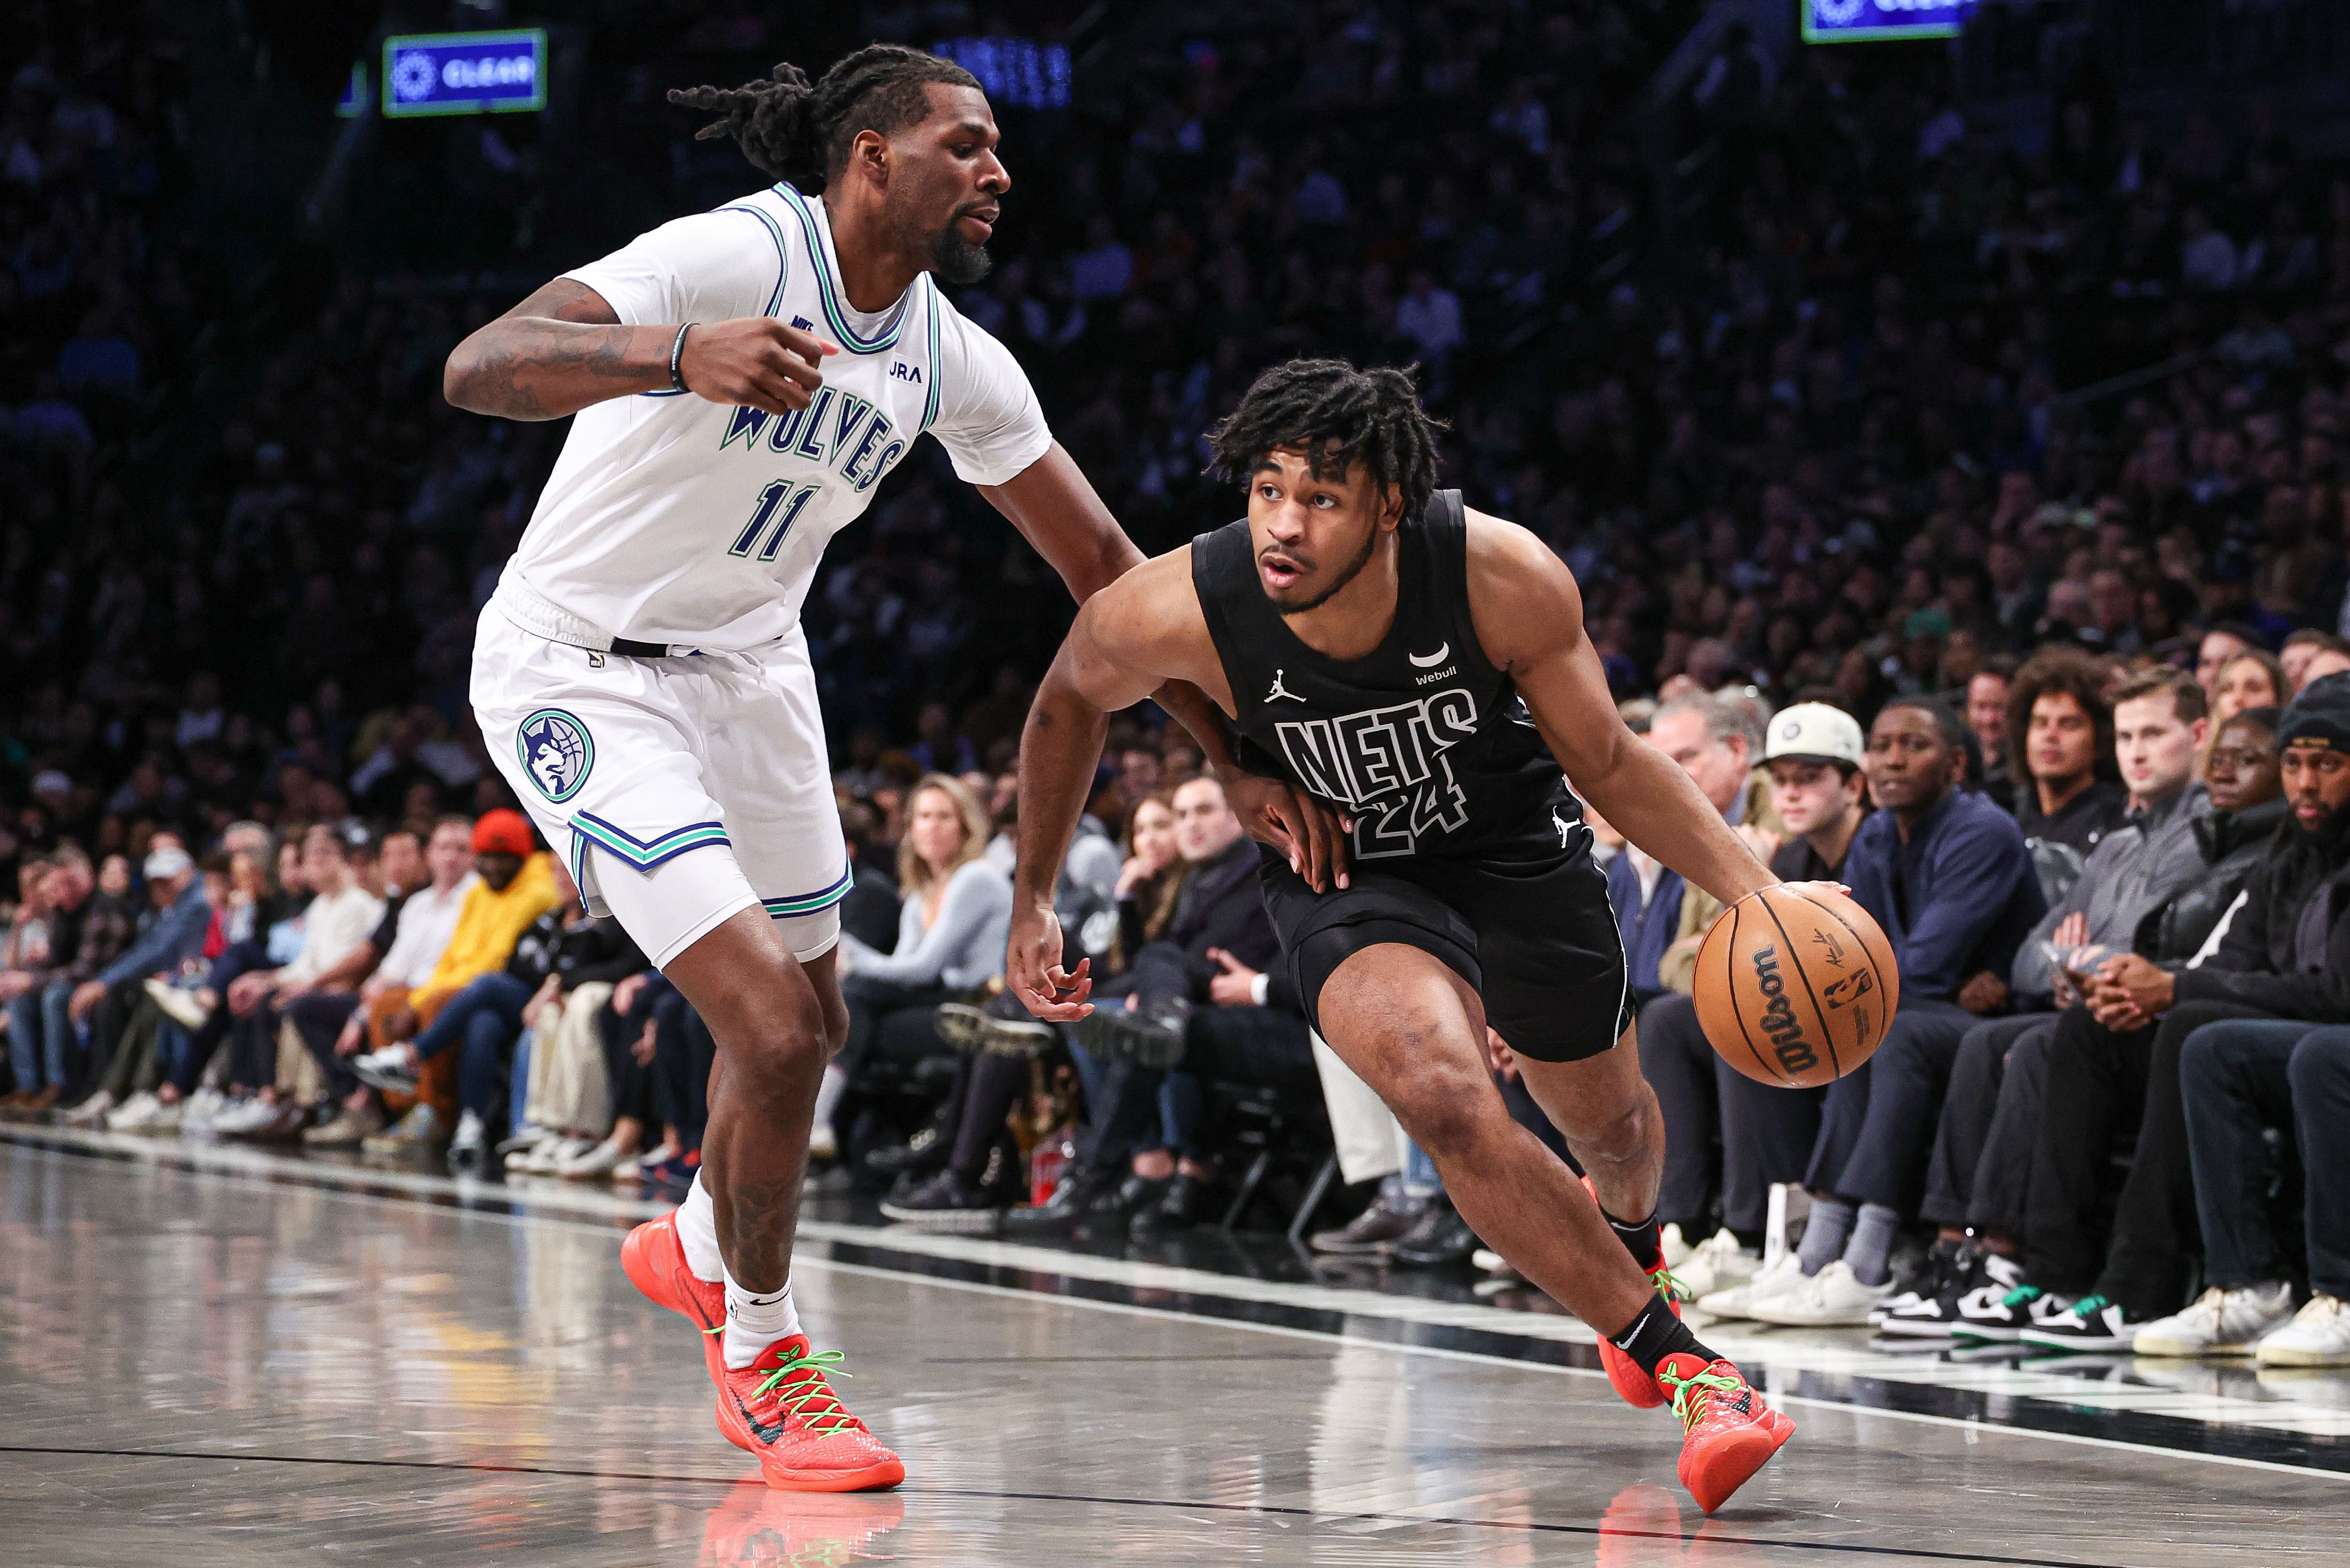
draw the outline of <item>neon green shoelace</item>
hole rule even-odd
[[[775,1392],[777,1405],[789,1414],[800,1417],[811,1431],[822,1436],[858,1429],[861,1423],[842,1407],[827,1382],[827,1371],[844,1377],[853,1376],[838,1369],[846,1355],[837,1350],[792,1355],[766,1376],[754,1392],[757,1397]],[[806,1408],[813,1403],[819,1407],[812,1411]]]
[[[1727,1375],[1702,1372],[1685,1377],[1661,1368],[1655,1376],[1658,1382],[1671,1391],[1671,1409],[1687,1431],[1703,1418],[1711,1392],[1732,1394],[1742,1386],[1739,1380]]]
[[[1694,1299],[1692,1293],[1667,1266],[1661,1265],[1649,1272],[1649,1277],[1655,1288],[1669,1302],[1686,1303]]]

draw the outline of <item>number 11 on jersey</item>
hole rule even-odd
[[[784,479],[772,480],[761,492],[748,523],[728,553],[736,557],[749,556],[764,531],[767,535],[755,558],[763,562],[775,561],[784,538],[796,519],[816,494],[820,487],[816,483],[797,484]]]

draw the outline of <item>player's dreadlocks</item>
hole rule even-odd
[[[1261,373],[1230,416],[1211,432],[1212,475],[1245,483],[1269,453],[1280,447],[1303,447],[1309,455],[1309,472],[1316,478],[1339,473],[1359,462],[1380,492],[1391,484],[1399,489],[1404,520],[1418,519],[1429,502],[1437,476],[1436,438],[1445,425],[1430,416],[1419,404],[1414,377],[1417,367],[1360,369],[1342,358],[1295,359]]]
[[[814,196],[844,167],[856,135],[868,128],[887,137],[924,119],[930,110],[923,87],[933,82],[979,88],[972,74],[950,60],[903,46],[875,44],[845,56],[812,84],[804,71],[789,62],[775,65],[769,78],[730,89],[709,86],[668,91],[669,101],[724,116],[697,131],[697,140],[733,136],[754,167]]]

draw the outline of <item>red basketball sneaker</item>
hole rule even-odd
[[[1615,1390],[1626,1402],[1638,1408],[1653,1408],[1666,1404],[1668,1397],[1656,1379],[1644,1372],[1633,1358],[1616,1347],[1603,1333],[1596,1341],[1602,1364]],[[1666,1266],[1660,1264],[1648,1275],[1658,1293],[1662,1295],[1676,1317],[1681,1316],[1681,1307],[1686,1293]]]
[[[904,1465],[832,1394],[825,1369],[837,1366],[843,1355],[836,1350],[811,1354],[806,1336],[795,1334],[771,1345],[749,1368],[724,1373],[717,1405],[719,1428],[729,1440],[756,1455],[768,1485],[779,1490],[832,1492],[885,1489],[903,1482]]]
[[[1768,1407],[1732,1364],[1720,1359],[1707,1366],[1692,1354],[1676,1353],[1659,1362],[1655,1381],[1671,1393],[1673,1412],[1685,1428],[1685,1441],[1678,1469],[1679,1478],[1706,1514],[1712,1514],[1795,1433],[1793,1420]]]
[[[706,1368],[713,1384],[723,1389],[726,1373],[722,1341],[727,1314],[723,1283],[700,1281],[687,1264],[672,1213],[633,1228],[624,1241],[620,1259],[629,1280],[652,1303],[686,1316],[698,1328]]]

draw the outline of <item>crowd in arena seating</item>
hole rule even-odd
[[[1822,1092],[1762,1089],[1714,1060],[1687,993],[1711,901],[1598,824],[1671,1151],[1660,1211],[1700,1306],[1760,1321],[2185,1355],[2252,1345],[2279,1364],[2350,1365],[2341,1147],[2350,1136],[2350,896],[2338,895],[2350,834],[2350,487],[2342,400],[2350,352],[2350,172],[2310,159],[2259,101],[2147,123],[2091,78],[2066,83],[2036,152],[1969,122],[1934,68],[1874,69],[1813,49],[1770,83],[1733,35],[1681,110],[1687,201],[1661,209],[1619,113],[1689,16],[1676,7],[1569,0],[1518,6],[1309,5],[1326,28],[1234,30],[1137,65],[1117,132],[1042,151],[1026,244],[963,302],[1028,368],[1061,436],[1137,538],[1163,548],[1234,509],[1201,477],[1200,433],[1267,361],[1305,351],[1416,363],[1449,431],[1444,482],[1541,533],[1577,571],[1593,638],[1626,712],[1785,876],[1846,881],[1894,938],[1906,980],[1899,1024],[1869,1069]],[[560,437],[457,415],[431,393],[448,348],[503,301],[350,274],[213,410],[200,462],[145,515],[130,488],[144,421],[197,369],[194,241],[161,223],[187,112],[170,34],[76,16],[11,42],[0,145],[0,859],[11,867],[4,1116],[502,1165],[512,1176],[690,1182],[714,1046],[702,1023],[609,921],[588,917],[485,763],[463,698],[471,628]],[[1110,1003],[1079,1027],[1044,1026],[1001,995],[1017,737],[1031,680],[1066,612],[1051,576],[936,472],[914,471],[843,541],[809,611],[856,872],[841,950],[851,1033],[821,1098],[816,1154],[908,1225],[1155,1239],[1219,1217],[1330,1158],[1364,1206],[1315,1244],[1399,1265],[1459,1265],[1479,1251],[1425,1162],[1311,1037],[1265,927],[1237,823],[1185,735],[1153,713],[1121,719],[1055,902]],[[1762,1265],[1772,1190],[1809,1199],[1799,1244]],[[1519,1117],[1555,1139],[1497,1049],[1494,1075]],[[676,122],[680,189],[716,176]],[[1274,134],[1308,108],[1322,135]]]

